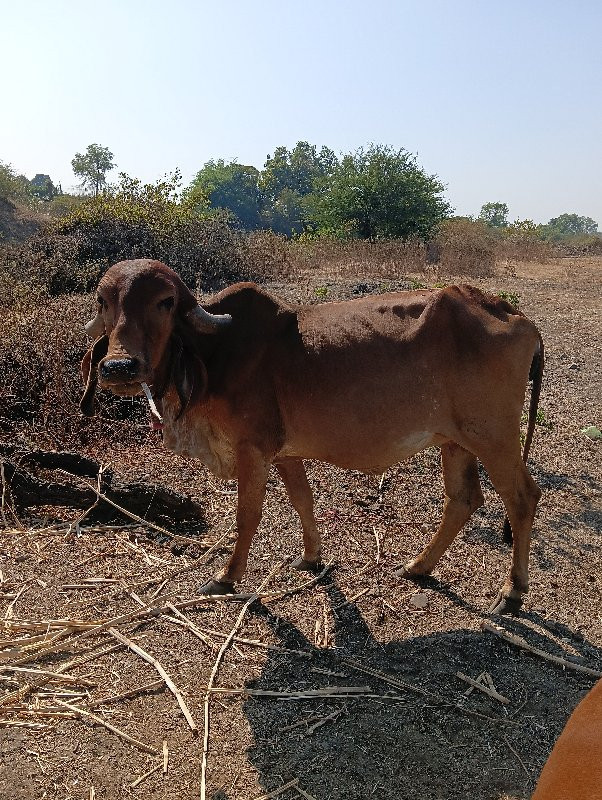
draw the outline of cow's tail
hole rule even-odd
[[[527,428],[522,456],[525,464],[527,463],[528,456],[534,432],[541,389],[544,365],[544,347],[542,339],[540,335],[538,347],[533,357],[529,374],[529,379],[532,383]],[[508,544],[512,544],[513,538],[510,523],[506,515],[504,522],[503,535],[503,541]]]

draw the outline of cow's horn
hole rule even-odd
[[[85,324],[84,328],[87,334],[91,338],[96,339],[101,336],[105,333],[105,327],[103,317],[98,313],[95,318],[92,319]]]
[[[188,320],[198,332],[205,333],[214,333],[218,330],[230,324],[232,320],[231,316],[228,314],[219,315],[211,314],[200,306],[197,306],[185,315]]]

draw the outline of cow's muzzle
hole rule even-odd
[[[106,358],[100,363],[99,368],[100,385],[104,388],[108,388],[117,393],[136,394],[140,389],[140,383],[146,376],[142,375],[141,364],[137,358],[129,357],[124,357],[120,358]]]

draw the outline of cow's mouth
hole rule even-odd
[[[139,381],[135,382],[114,382],[100,381],[100,387],[110,391],[114,394],[120,396],[127,396],[131,397],[142,394],[141,384]]]

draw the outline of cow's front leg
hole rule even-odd
[[[241,579],[245,573],[250,545],[260,522],[270,463],[255,447],[241,446],[237,452],[238,493],[236,539],[234,550],[225,568],[211,581],[201,588],[203,594],[230,594],[235,592],[235,583]]]

